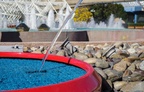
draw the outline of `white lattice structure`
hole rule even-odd
[[[121,4],[125,7],[136,6],[140,6],[140,3],[143,7],[144,5],[144,1],[135,1],[131,2],[121,2]]]
[[[7,24],[16,24],[16,20],[17,22],[20,18],[25,17],[26,19],[29,15],[29,17],[33,14],[36,19],[42,18],[46,18],[48,16],[48,12],[52,9],[54,10],[57,15],[59,10],[60,9],[64,11],[68,6],[70,11],[71,9],[67,2],[65,1],[67,0],[0,0],[0,21],[3,25],[5,20],[6,22],[7,20]]]

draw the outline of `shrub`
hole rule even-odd
[[[75,22],[84,21],[88,22],[91,18],[92,17],[92,13],[90,12],[88,7],[79,7],[81,8],[77,8],[75,12],[75,15],[73,19]]]

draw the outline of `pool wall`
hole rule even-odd
[[[70,42],[71,41],[139,41],[143,40],[144,36],[143,33],[144,35],[144,29],[118,29],[112,30],[108,29],[110,30],[96,30],[80,31],[66,31],[62,32],[62,33],[58,39],[58,41],[65,41],[63,40],[67,37],[69,37]],[[38,31],[34,32],[0,32],[0,36],[1,38],[0,37],[1,42],[51,42],[55,36],[57,32],[55,31]]]

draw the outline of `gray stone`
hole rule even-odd
[[[37,48],[41,51],[44,51],[44,46],[40,46]]]
[[[144,70],[144,61],[142,61],[139,66],[140,69],[143,70]]]
[[[40,54],[43,53],[39,50],[35,50],[35,51],[30,52],[32,53],[36,53]]]
[[[109,63],[102,59],[96,59],[96,61],[95,66],[101,68],[108,68],[109,67]]]
[[[137,48],[141,45],[138,43],[132,43],[131,46],[133,48]]]
[[[114,87],[116,90],[120,90],[121,88],[127,84],[129,83],[125,81],[117,81],[113,83]]]
[[[97,58],[101,58],[102,56],[102,52],[103,51],[99,50],[95,53],[95,55]]]
[[[123,59],[125,57],[121,55],[116,52],[116,53],[113,54],[109,57],[115,59],[116,58]]]
[[[129,82],[129,83],[122,87],[121,90],[123,92],[132,92],[129,90],[132,90],[135,86],[135,85],[139,83],[140,82]]]
[[[130,46],[128,43],[127,43],[123,43],[123,49],[125,50],[131,47]]]
[[[27,47],[23,47],[23,52],[28,52],[29,48]]]
[[[134,48],[130,48],[126,50],[131,54],[136,53],[136,50]]]
[[[124,73],[120,72],[119,72],[115,70],[113,70],[109,68],[107,69],[102,70],[107,74],[109,80],[113,81],[112,82],[117,80],[121,78],[122,78],[122,74]]]
[[[126,62],[124,61],[123,61],[116,63],[113,67],[113,69],[118,71],[123,72],[126,70],[127,66]]]
[[[133,73],[129,70],[127,70],[123,73],[123,77],[127,77],[131,75]]]
[[[139,53],[139,58],[144,58],[144,52],[140,52],[142,53]]]
[[[134,85],[132,89],[130,89],[130,92],[144,92],[144,82],[139,82],[135,85]]]
[[[35,51],[39,48],[34,47],[29,48],[33,51]]]
[[[83,53],[74,53],[74,57],[79,60],[84,60],[88,58],[88,56]]]
[[[65,51],[63,50],[59,50],[57,54],[55,55],[64,56],[65,56]]]
[[[125,50],[120,50],[118,53],[122,56],[127,57],[131,55]]]
[[[101,68],[94,67],[96,68],[94,68],[103,78],[107,79],[107,76]]]
[[[85,62],[92,65],[93,66],[94,66],[96,62],[96,58],[88,58],[82,61],[84,61]]]
[[[111,80],[106,80],[108,84],[109,84],[111,88],[113,88],[113,84],[112,84]]]
[[[129,75],[131,76],[123,77],[123,81],[130,81],[128,82],[140,81],[144,80],[144,76],[141,75],[141,73],[132,73],[134,74]]]
[[[136,67],[135,63],[133,63],[128,67],[128,71],[129,70],[132,72],[134,72],[136,68]]]

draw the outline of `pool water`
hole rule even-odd
[[[40,72],[39,71],[40,68],[42,64],[42,60],[32,59],[25,59],[7,58],[0,58],[0,90],[14,90],[18,89],[31,88],[35,87],[51,85],[51,84],[55,84],[68,81],[77,78],[86,74],[86,71],[82,69],[75,66],[74,66],[67,64],[50,61],[46,62],[44,66]]]

